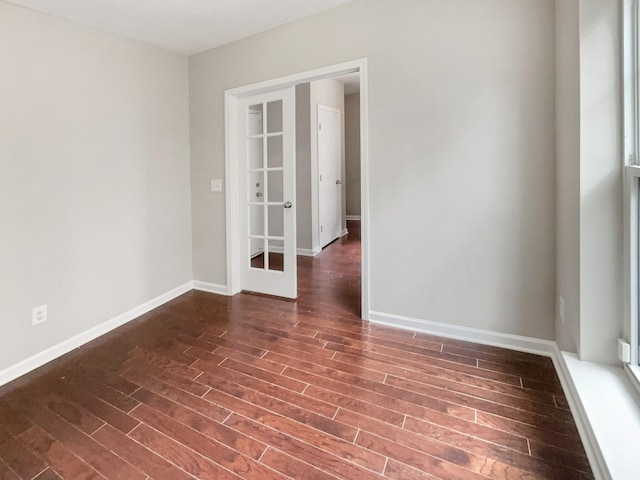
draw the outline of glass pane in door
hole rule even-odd
[[[268,187],[267,202],[278,202],[282,203],[284,201],[283,186],[283,171],[269,171],[267,174],[267,183]]]
[[[267,235],[270,237],[275,237],[282,238],[284,234],[284,208],[280,205],[275,206],[268,206],[268,222]]]
[[[260,169],[264,167],[263,142],[262,136],[257,138],[252,138],[248,139],[248,169]]]
[[[258,104],[256,105],[251,105],[248,110],[248,134],[252,136],[255,135],[261,135],[263,132],[263,104]]]
[[[259,206],[253,205],[249,207],[249,235],[252,237],[262,237],[266,235],[264,224],[264,206]]]
[[[267,142],[267,168],[281,168],[283,165],[283,135],[278,135],[276,136],[268,137]]]
[[[282,101],[280,100],[267,103],[267,133],[273,133],[282,132],[283,128],[283,122]]]
[[[269,239],[268,242],[269,258],[268,269],[271,271],[284,271],[284,245],[282,240]]]
[[[265,190],[264,186],[265,182],[264,173],[263,171],[250,171],[248,177],[249,181],[248,190],[248,202],[255,203],[263,203],[265,200]]]

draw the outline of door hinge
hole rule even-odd
[[[322,125],[323,124],[319,123],[319,130],[321,130]]]
[[[321,232],[323,232],[323,226],[321,226],[320,229]]]
[[[318,176],[321,178],[319,178],[321,182],[322,180],[322,175]]]

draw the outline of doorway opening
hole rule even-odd
[[[227,272],[227,294],[233,295],[245,289],[264,293],[259,282],[255,282],[247,289],[245,267],[264,268],[264,260],[282,253],[291,247],[297,259],[290,268],[278,264],[278,270],[269,272],[284,277],[298,274],[298,265],[316,256],[323,257],[325,266],[331,255],[321,253],[323,247],[338,239],[343,247],[349,242],[353,248],[357,238],[360,272],[357,284],[360,298],[360,317],[367,320],[369,315],[368,202],[368,142],[367,61],[363,59],[225,91],[226,154]],[[264,154],[259,180],[247,166],[246,144],[258,143],[255,135],[250,135],[246,126],[249,121],[257,122],[256,107],[260,95],[269,94],[278,98],[295,93],[295,118],[307,118],[311,127],[306,138],[297,124],[294,138],[288,138],[284,131],[265,132],[260,139],[266,146],[271,136],[281,136],[285,152],[289,145],[295,148],[297,158],[288,174],[278,176],[286,182],[291,181],[289,192],[295,192],[292,196],[286,194],[275,203],[265,203],[264,211],[282,216],[282,212],[293,214],[293,235],[288,237],[286,232],[278,231],[278,245],[271,245],[269,234],[247,236],[250,209],[256,210],[256,199],[246,200],[253,193],[250,188],[271,175],[268,156]],[[356,111],[359,149],[356,159],[356,165],[347,166],[345,155],[345,115],[347,103],[345,94],[353,96],[352,86],[357,85],[358,101],[356,107],[351,106],[351,114]],[[300,101],[298,93],[306,88],[311,100],[312,88],[331,82],[341,85],[342,109],[317,101]],[[306,163],[300,152],[306,148],[312,161]],[[354,188],[353,171],[360,173],[358,183]],[[269,245],[268,250],[257,248],[258,243]],[[306,184],[298,184],[301,178],[305,178]],[[338,261],[332,268],[341,268]],[[266,285],[272,280],[260,280]],[[359,211],[352,210],[356,203]],[[286,111],[282,118],[286,122]],[[328,235],[321,235],[329,229]]]

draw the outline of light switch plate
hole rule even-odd
[[[211,182],[211,192],[222,192],[222,180],[220,179],[212,179]]]

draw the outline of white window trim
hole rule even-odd
[[[625,292],[626,300],[627,322],[625,338],[631,345],[631,355],[630,364],[637,366],[639,358],[638,345],[638,276],[640,272],[638,267],[639,249],[638,207],[640,184],[640,165],[625,165],[624,172],[625,240],[625,252],[626,284]]]
[[[630,362],[625,370],[636,383],[636,387],[640,389],[639,315],[639,277],[640,273],[639,262],[640,246],[639,227],[640,163],[638,158],[639,118],[638,102],[640,98],[639,91],[639,43],[638,0],[624,0],[622,13],[623,41],[623,84],[624,146],[623,155],[624,175],[623,198],[625,287],[624,291],[625,309],[625,327],[624,338],[631,346]]]

